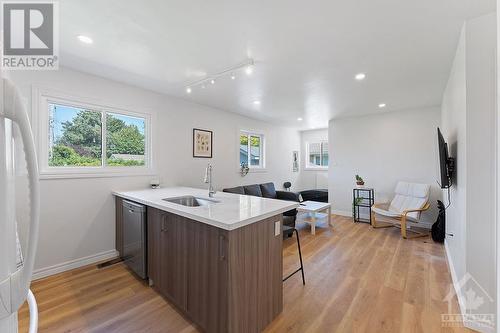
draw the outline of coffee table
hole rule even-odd
[[[315,230],[317,219],[317,213],[327,211],[328,223],[332,227],[331,214],[331,205],[330,203],[310,201],[306,201],[301,203],[297,209],[298,211],[303,212],[310,213],[311,218],[306,220],[305,221],[311,224],[311,234],[315,236]]]

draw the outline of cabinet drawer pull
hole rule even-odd
[[[166,232],[167,230],[166,215],[162,215],[161,222],[161,232]]]
[[[224,244],[225,238],[223,235],[219,235],[219,259],[222,261],[226,260],[226,257],[224,248],[225,248]]]

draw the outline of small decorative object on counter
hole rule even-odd
[[[240,165],[240,173],[242,177],[246,176],[248,173],[249,172],[249,168],[247,164],[243,162]]]
[[[356,184],[359,186],[364,186],[365,183],[364,182],[363,178],[358,175],[355,176],[356,182]]]
[[[158,189],[160,186],[160,181],[157,177],[156,179],[152,179],[150,182],[151,188],[154,189]]]

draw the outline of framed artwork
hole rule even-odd
[[[193,157],[198,158],[212,158],[213,142],[213,133],[212,131],[194,128],[193,131]]]
[[[293,172],[298,172],[299,170],[299,152],[297,151],[293,151],[293,163],[292,168]]]

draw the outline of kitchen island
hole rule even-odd
[[[282,213],[299,206],[293,202],[226,193],[218,193],[210,199],[206,190],[182,187],[122,192],[113,192],[116,198],[117,250],[123,254],[122,225],[122,199],[142,204],[147,207],[147,272],[152,286],[201,330],[207,332],[260,332],[278,315],[282,312],[283,302],[282,279]]]

